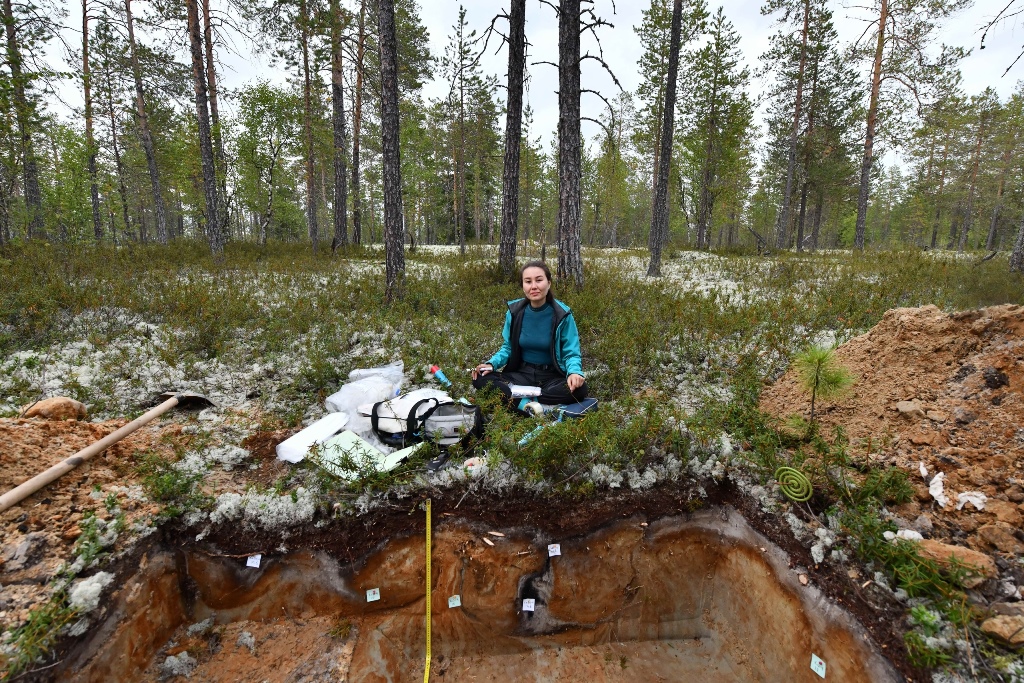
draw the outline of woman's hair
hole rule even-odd
[[[551,271],[545,262],[540,260],[534,260],[526,263],[520,270],[520,282],[522,285],[522,278],[525,271],[530,268],[537,268],[542,269],[548,282],[551,283],[552,279]],[[546,295],[546,302],[553,305],[555,299],[550,287]]]

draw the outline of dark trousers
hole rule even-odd
[[[569,390],[565,376],[554,365],[535,365],[524,362],[516,372],[492,372],[480,376],[472,383],[477,390],[490,386],[501,392],[507,405],[518,412],[519,398],[512,399],[510,384],[541,387],[541,396],[527,399],[549,405],[578,403],[588,396],[588,387],[585,382],[573,392]]]

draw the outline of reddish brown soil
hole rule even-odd
[[[627,519],[640,523],[695,511],[709,505],[728,504],[737,508],[750,525],[789,554],[791,566],[805,567],[812,582],[832,600],[853,613],[908,681],[931,681],[926,671],[909,667],[903,645],[903,606],[873,586],[863,589],[847,568],[827,563],[815,567],[808,550],[792,537],[787,525],[729,486],[717,486],[705,481],[708,498],[700,498],[695,481],[662,485],[648,491],[617,490],[580,500],[550,498],[517,491],[502,495],[474,492],[465,497],[462,490],[434,491],[431,498],[436,523],[455,520],[486,529],[508,529],[512,519],[515,526],[558,539],[581,537],[608,524]],[[356,519],[344,519],[326,528],[298,530],[289,537],[289,547],[323,551],[344,562],[356,563],[391,540],[424,533],[425,521],[419,506],[421,499],[407,499],[386,505]],[[246,554],[263,551],[272,558],[281,539],[273,534],[237,534],[233,529],[220,527],[205,540],[213,553]],[[170,547],[193,544],[194,531],[167,529],[164,543]]]
[[[947,315],[934,306],[889,310],[872,330],[837,348],[836,360],[852,371],[858,380],[847,396],[819,405],[822,433],[830,436],[837,425],[847,430],[851,452],[879,464],[893,464],[906,470],[918,487],[918,500],[895,511],[911,521],[923,512],[932,515],[937,538],[966,536],[966,544],[976,549],[1010,556],[1024,551],[1019,534],[1024,488],[1024,306],[1006,305]],[[796,370],[792,370],[762,394],[762,408],[782,418],[796,412],[807,418],[810,398],[799,385]],[[945,472],[945,491],[951,502],[944,510],[934,504],[918,468],[924,463],[929,479],[939,472]],[[956,493],[979,490],[989,497],[985,511],[976,511],[971,504],[956,512]],[[928,416],[902,415],[895,405],[901,401],[917,401]]]
[[[0,515],[0,588],[4,592],[0,604],[0,628],[24,622],[31,607],[47,595],[46,586],[61,564],[70,557],[73,545],[82,532],[79,523],[87,511],[94,511],[103,519],[111,517],[104,506],[105,492],[97,498],[92,496],[95,487],[106,489],[113,485],[128,487],[137,484],[133,465],[136,452],[151,450],[167,454],[172,451],[168,441],[179,436],[180,426],[163,427],[151,423]],[[123,426],[124,420],[95,423],[33,419],[0,419],[0,491],[5,492]],[[160,511],[156,506],[131,499],[122,491],[116,493],[117,505],[125,515],[127,524]],[[32,533],[32,559],[23,569],[10,559],[13,552]]]

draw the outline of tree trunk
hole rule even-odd
[[[128,209],[128,200],[127,189],[124,176],[124,169],[119,147],[115,113],[110,78],[110,74],[106,73],[108,87],[107,92],[107,111],[110,121],[112,147],[118,184],[118,190],[122,211],[122,217],[124,224],[124,234],[129,235],[131,231],[130,215]]]
[[[681,38],[681,26],[682,0],[674,0],[670,37],[670,50],[663,116],[659,135],[660,143],[660,162],[658,167],[649,237],[650,260],[647,272],[647,277],[660,277],[660,272],[662,247],[667,239],[669,218],[668,193],[672,145],[674,129],[674,117],[678,63]]]
[[[973,223],[973,207],[974,197],[978,172],[980,165],[980,154],[984,136],[985,126],[985,114],[982,113],[979,123],[979,127],[975,150],[967,201],[963,224],[959,237],[958,248],[958,252],[963,252],[967,242],[968,235]]]
[[[806,62],[806,52],[809,22],[810,0],[804,0],[804,17],[801,41],[801,48],[796,89],[796,95],[794,113],[789,145],[786,181],[782,208],[777,229],[777,249],[787,249],[789,242],[788,234],[792,199],[792,194],[796,163],[797,142],[801,114],[803,85]]]
[[[997,195],[991,219],[988,233],[986,241],[986,249],[990,251],[995,249],[996,242],[998,218],[1001,211],[1005,186],[1005,181],[1009,166],[1010,157],[1012,156],[1012,152],[1008,150],[1004,155],[1004,168],[1002,172],[997,190]]]
[[[1022,218],[1013,250],[1009,260],[1010,272],[1024,273],[1024,218]]]
[[[381,114],[382,142],[384,234],[386,261],[386,297],[389,302],[401,297],[405,266],[404,259],[404,227],[402,221],[402,188],[401,184],[399,98],[397,75],[397,49],[394,0],[378,0],[379,39],[382,89]]]
[[[961,199],[957,204],[953,212],[950,222],[950,227],[947,245],[947,249],[952,249],[956,244],[958,232],[958,217],[963,209],[963,203]]]
[[[218,204],[217,181],[207,96],[207,83],[203,60],[203,46],[197,0],[186,0],[191,51],[201,161],[206,210],[206,225],[208,242],[213,255],[220,255],[223,251],[223,237],[218,216]]]
[[[877,121],[885,31],[888,18],[888,0],[881,0],[880,16],[878,28],[878,33],[872,75],[872,82],[866,127],[865,148],[862,164],[857,209],[857,214],[854,245],[856,249],[863,250],[865,243],[866,219],[867,209],[870,187],[870,174],[873,161],[873,140]]]
[[[86,139],[87,169],[90,185],[90,195],[94,232],[94,236],[97,243],[101,241],[103,236],[102,223],[100,212],[96,160],[97,153],[93,130],[93,109],[90,66],[89,61],[89,29],[88,0],[82,0],[83,25],[82,44],[82,54],[83,70],[82,74],[84,98],[85,132]]]
[[[818,247],[820,232],[820,228],[824,204],[824,193],[820,189],[817,193],[815,211],[811,236],[811,251],[816,251]]]
[[[9,242],[11,238],[10,225],[10,200],[12,185],[9,168],[6,162],[0,160],[0,247]]]
[[[804,234],[806,210],[807,198],[809,183],[805,181],[802,183],[796,241],[796,250],[799,252],[803,251]]]
[[[581,201],[580,182],[581,178],[580,83],[580,0],[559,0],[559,114],[558,127],[559,149],[558,161],[559,181],[559,210],[557,223],[558,237],[558,278],[572,279],[578,289],[583,287],[583,267],[581,253]]]
[[[212,32],[212,21],[209,0],[202,0],[202,9],[204,26],[203,30],[205,53],[209,108],[211,117],[216,169],[218,182],[218,213],[220,234],[222,242],[230,236],[226,160],[219,114],[219,93],[214,56]]]
[[[522,110],[525,67],[525,28],[526,0],[512,0],[509,14],[507,106],[502,191],[502,211],[499,252],[499,265],[505,277],[510,279],[514,276],[519,212],[519,190],[520,150],[522,131]]]
[[[465,255],[465,228],[464,224],[465,210],[465,154],[466,146],[465,123],[465,88],[464,75],[465,65],[462,61],[463,57],[464,45],[462,37],[463,29],[460,23],[459,34],[459,49],[460,61],[458,74],[460,98],[459,103],[459,145],[455,159],[456,182],[457,188],[455,194],[456,204],[455,223],[461,255]]]
[[[313,150],[313,139],[311,77],[309,60],[311,27],[311,21],[306,0],[299,0],[300,46],[302,57],[303,95],[303,126],[306,209],[307,226],[313,253],[317,254],[319,245],[319,232],[316,205],[316,195]]]
[[[482,148],[479,138],[479,128],[474,138],[475,155],[474,182],[473,205],[474,235],[478,245],[481,241],[481,223],[482,219],[481,208],[481,193],[480,189],[481,183],[482,153]]]
[[[166,212],[162,195],[159,173],[156,163],[154,146],[149,125],[143,89],[142,77],[134,35],[133,20],[131,9],[131,0],[125,0],[126,18],[126,26],[129,42],[130,58],[135,88],[136,102],[140,139],[146,156],[152,191],[154,212],[156,221],[157,239],[162,244],[167,244]]]
[[[28,213],[27,238],[43,237],[43,215],[41,193],[39,185],[37,158],[31,134],[31,107],[28,101],[25,89],[26,78],[22,69],[23,61],[19,45],[16,24],[11,0],[3,0],[3,22],[5,26],[7,42],[7,60],[11,75],[11,83],[13,87],[14,105],[22,158],[22,173],[27,213]]]
[[[360,177],[360,137],[362,113],[363,83],[364,60],[366,35],[365,30],[365,6],[366,0],[361,0],[358,24],[358,35],[356,69],[356,78],[354,98],[353,129],[352,184],[352,209],[353,229],[352,242],[357,245],[361,243],[361,200]]]
[[[340,0],[331,0],[332,22],[332,92],[334,155],[333,163],[334,169],[334,210],[333,215],[334,237],[332,249],[348,245],[347,222],[347,172],[346,149],[347,145],[345,123],[343,75],[342,14]]]
[[[944,141],[942,161],[939,184],[935,197],[935,201],[936,207],[930,244],[930,248],[934,250],[937,246],[937,241],[939,229],[939,223],[941,215],[941,199],[946,173],[946,162],[948,154],[949,144],[950,139],[948,134]]]
[[[697,214],[697,250],[709,248],[711,220],[713,209],[714,197],[712,193],[712,186],[715,174],[715,163],[713,158],[717,152],[714,139],[717,129],[717,72],[712,76],[715,80],[712,87],[711,104],[706,130],[707,138],[699,191]]]

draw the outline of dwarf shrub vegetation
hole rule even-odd
[[[585,251],[586,285],[582,292],[555,283],[555,295],[573,308],[580,330],[589,385],[603,407],[586,418],[547,427],[523,447],[518,442],[540,423],[515,417],[497,405],[495,397],[476,396],[492,418],[474,454],[488,453],[493,464],[511,461],[527,481],[545,483],[550,492],[581,496],[596,493],[588,472],[598,463],[615,471],[638,470],[672,457],[682,461],[706,451],[726,431],[765,483],[780,465],[796,466],[810,476],[816,492],[806,508],[818,516],[829,509],[842,520],[848,551],[880,568],[910,595],[930,599],[946,621],[966,624],[958,573],[945,573],[917,556],[911,544],[884,542],[880,506],[906,501],[913,492],[903,472],[879,469],[849,456],[843,434],[820,435],[814,423],[788,428],[757,409],[761,387],[784,371],[794,354],[814,343],[841,342],[872,327],[889,308],[933,304],[949,310],[1024,301],[1024,279],[1007,273],[1006,263],[915,252],[777,254],[768,259],[734,251],[722,257],[676,251],[663,265],[664,279],[645,279],[646,253]],[[470,247],[466,257],[424,249],[408,254],[404,299],[385,306],[382,251],[361,247],[313,256],[306,245],[229,243],[221,260],[213,260],[202,245],[180,241],[170,246],[132,244],[120,248],[31,243],[3,248],[0,258],[0,358],[22,358],[26,377],[49,373],[50,353],[62,345],[84,341],[105,352],[102,376],[87,382],[69,376],[62,387],[97,412],[138,412],[146,406],[115,402],[114,379],[140,383],[136,357],[120,343],[130,335],[143,335],[157,347],[157,360],[202,384],[212,361],[229,368],[265,366],[260,384],[248,394],[267,429],[298,425],[310,407],[338,388],[351,369],[402,359],[414,383],[427,382],[426,365],[439,363],[453,382],[452,395],[473,395],[465,368],[487,358],[499,346],[505,301],[522,295],[517,283],[502,279],[492,250]],[[211,505],[199,487],[201,477],[183,472],[151,453],[137,462],[148,496],[167,505],[167,516]],[[412,462],[387,475],[362,470],[351,488],[307,463],[274,489],[276,494],[314,477],[328,503],[353,499],[352,488],[377,491],[412,482],[435,451],[428,449]],[[6,405],[23,405],[40,396],[41,383],[19,376],[0,385]],[[907,636],[909,655],[923,666],[945,666],[946,656],[927,645],[920,635]],[[63,625],[72,615],[60,610],[32,622]]]

